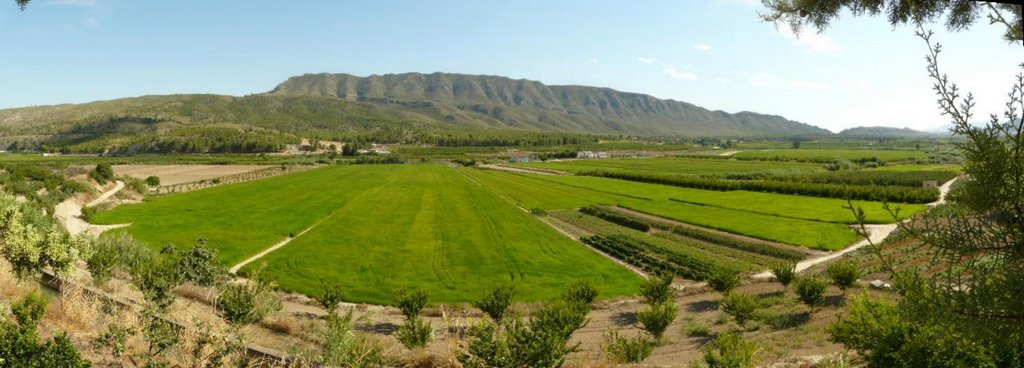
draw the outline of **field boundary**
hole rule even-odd
[[[330,215],[325,216],[309,227],[297,234],[293,237],[289,237],[252,256],[233,266],[229,270],[230,274],[235,274],[243,267],[283,247],[292,241],[308,232],[317,226],[330,216]]]

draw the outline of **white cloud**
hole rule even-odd
[[[659,59],[653,58],[641,57],[637,57],[637,61],[643,63],[652,63],[657,61]]]
[[[834,43],[829,37],[810,31],[804,30],[801,34],[797,35],[787,26],[781,26],[778,31],[799,46],[800,46],[811,52],[834,54],[842,53],[845,48],[841,45]]]
[[[711,50],[711,46],[706,44],[700,43],[702,44],[697,44],[692,47],[696,50],[702,51],[706,51]]]
[[[670,66],[661,71],[662,73],[668,75],[671,79],[690,80],[697,80],[698,76],[695,74],[688,71],[678,69],[673,66]]]

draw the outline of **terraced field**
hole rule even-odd
[[[548,210],[571,209],[594,204],[618,205],[639,211],[684,222],[768,240],[825,250],[839,249],[855,241],[859,237],[846,225],[854,221],[851,212],[844,208],[846,200],[741,191],[721,192],[682,188],[593,177],[571,176],[548,176],[468,169],[460,169],[469,176],[525,208],[540,208]],[[893,221],[879,202],[854,201],[854,205],[863,207],[870,222],[885,223]],[[908,215],[925,209],[924,205],[902,205],[904,215]]]
[[[325,168],[257,181],[156,198],[143,204],[119,207],[97,216],[96,222],[109,223],[133,222],[127,231],[150,245],[191,244],[201,236],[222,252],[220,257],[231,265],[309,226],[313,229],[244,269],[242,273],[266,261],[266,274],[285,288],[309,294],[315,293],[321,279],[342,284],[347,301],[391,304],[396,288],[421,287],[428,290],[434,303],[470,302],[497,285],[515,282],[520,300],[531,301],[553,299],[568,281],[591,280],[605,297],[634,294],[641,278],[564,236],[470,180],[457,171],[441,165],[362,165]]]

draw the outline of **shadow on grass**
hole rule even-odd
[[[711,300],[698,301],[700,302],[691,303],[687,308],[690,312],[698,312],[696,313],[713,311],[719,308],[719,301]]]
[[[797,327],[805,324],[811,321],[811,312],[799,312],[797,313],[789,313],[767,314],[758,316],[758,320],[759,320],[770,328],[777,330]]]
[[[840,307],[846,304],[846,299],[845,295],[839,294],[841,295],[832,295],[825,298],[820,304],[822,306],[836,307]]]
[[[612,320],[615,325],[619,327],[625,327],[634,325],[637,323],[636,312],[619,312],[612,315]]]

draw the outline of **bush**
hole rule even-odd
[[[655,346],[656,345],[642,336],[637,336],[631,339],[620,336],[616,330],[610,330],[604,334],[603,352],[614,362],[619,364],[632,363],[640,363],[650,356]]]
[[[771,271],[776,280],[786,288],[788,288],[788,285],[793,281],[796,276],[796,262],[781,262],[776,264],[772,267]]]
[[[371,343],[366,339],[355,334],[353,313],[350,309],[344,316],[333,313],[327,316],[326,324],[321,334],[321,359],[326,366],[335,367],[375,367],[396,366],[394,359],[384,354],[384,348],[378,344]]]
[[[536,216],[542,217],[547,215],[547,211],[541,208],[533,208],[529,209],[530,213]]]
[[[721,268],[714,271],[711,276],[707,281],[709,286],[716,291],[723,294],[726,294],[739,285],[741,281],[741,276],[739,272],[728,269]]]
[[[572,282],[567,288],[563,294],[563,300],[571,304],[587,305],[588,306],[592,304],[596,299],[598,295],[598,291],[591,285],[585,282]]]
[[[826,273],[835,285],[845,292],[849,288],[855,284],[861,275],[858,265],[852,261],[843,261],[841,262],[834,263],[827,268]]]
[[[406,322],[395,331],[395,335],[398,341],[408,349],[424,348],[433,338],[434,331],[430,323],[426,322],[422,319],[417,317],[406,318]]]
[[[87,268],[92,276],[95,285],[102,286],[108,282],[112,276],[114,271],[121,265],[121,250],[115,243],[105,239],[100,239],[95,242],[92,255],[86,262]]]
[[[636,318],[639,323],[641,328],[657,340],[661,341],[663,334],[678,315],[678,309],[676,305],[670,302],[663,302],[648,306],[648,309],[636,313]]]
[[[160,255],[141,262],[133,271],[132,278],[132,282],[141,292],[146,302],[158,312],[166,311],[174,301],[175,298],[172,291],[181,284],[181,276],[178,274],[176,265],[172,262],[167,260],[168,256]]]
[[[224,318],[231,324],[239,325],[255,323],[260,321],[269,314],[280,310],[282,306],[272,293],[273,284],[261,279],[257,273],[248,282],[226,284],[217,300],[217,306]]]
[[[9,318],[5,313],[0,314],[0,367],[26,367],[30,368],[55,367],[83,368],[89,366],[89,362],[83,358],[65,333],[61,332],[54,336],[52,340],[42,343],[38,331],[38,323],[45,313],[47,302],[45,297],[32,293],[11,305],[10,311],[13,318]]]
[[[398,307],[407,319],[413,319],[417,318],[422,310],[426,305],[428,301],[429,295],[426,291],[420,288],[413,288],[401,290],[396,294]]]
[[[110,181],[114,180],[114,172],[111,165],[108,163],[102,163],[97,165],[93,171],[88,175],[99,184],[105,184]]]
[[[685,327],[684,331],[685,335],[692,337],[699,337],[708,336],[710,333],[708,326],[698,322],[691,322]]]
[[[641,287],[641,294],[645,299],[647,304],[652,305],[665,303],[670,301],[674,293],[672,286],[672,282],[674,278],[673,274],[666,273],[657,276],[648,278]]]
[[[156,176],[150,176],[146,178],[144,182],[149,186],[152,187],[159,187],[160,185],[160,179]]]
[[[226,277],[227,271],[225,267],[217,260],[217,250],[207,246],[205,239],[200,239],[200,243],[191,248],[186,252],[182,254],[176,254],[178,272],[183,281],[187,281],[200,286],[213,286]]]
[[[320,291],[314,298],[327,310],[329,314],[333,314],[336,310],[343,297],[341,285],[337,284],[328,284],[325,280],[321,280]]]
[[[496,322],[500,324],[512,302],[515,292],[513,285],[499,287],[487,294],[473,305],[482,310]]]
[[[809,306],[813,309],[815,305],[824,299],[824,293],[828,284],[824,281],[815,277],[810,278],[802,278],[797,280],[795,284],[795,289],[798,300]]]
[[[579,210],[580,212],[597,217],[616,224],[643,232],[648,232],[650,229],[650,224],[642,220],[641,220],[609,210],[607,208],[595,205],[584,207]]]
[[[553,368],[562,366],[568,354],[577,351],[579,344],[567,345],[572,334],[586,323],[586,310],[566,303],[549,304],[531,316],[529,323],[525,323],[519,318],[512,319],[503,325],[504,329],[493,323],[482,323],[470,328],[467,349],[458,354],[458,359],[465,368],[504,367],[526,367]]]
[[[752,297],[746,294],[736,292],[732,293],[729,293],[721,303],[721,307],[723,311],[733,317],[741,327],[745,326],[745,322],[752,318],[757,308],[757,301]]]
[[[704,359],[710,368],[753,368],[755,363],[754,357],[758,349],[757,344],[745,339],[739,334],[735,332],[731,332],[720,336],[710,343],[704,349]]]
[[[82,207],[81,210],[81,218],[87,222],[90,222],[97,212],[97,209],[94,207]]]

